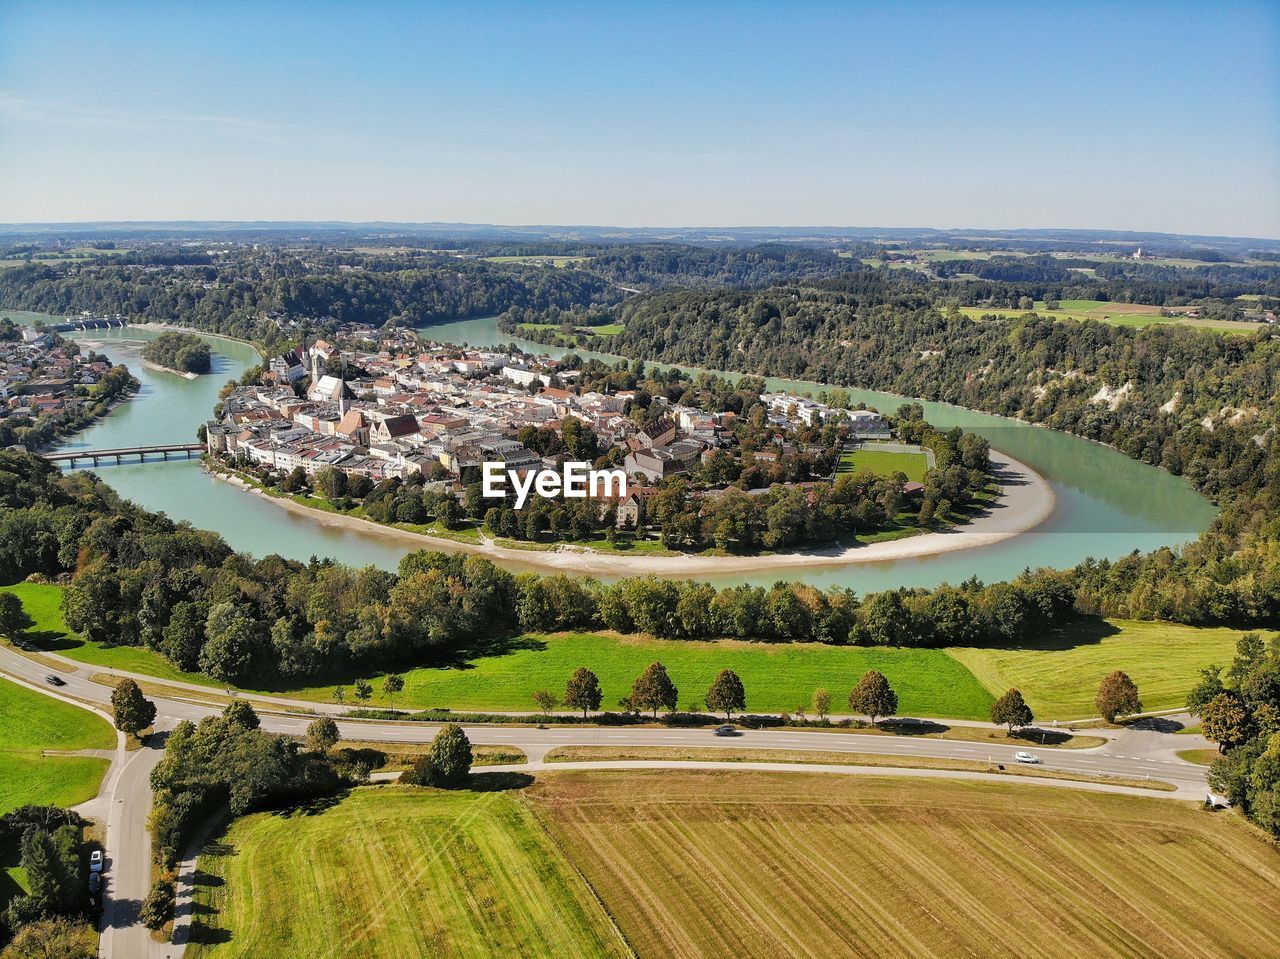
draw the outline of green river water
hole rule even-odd
[[[1050,481],[1057,499],[1053,515],[1036,529],[998,544],[906,560],[706,577],[716,584],[801,579],[820,585],[840,584],[864,592],[901,585],[929,586],[976,576],[987,582],[1012,577],[1028,566],[1069,566],[1087,557],[1117,557],[1136,549],[1144,551],[1193,539],[1209,525],[1215,509],[1185,481],[1083,439],[943,404],[924,403],[928,420],[941,427],[959,426],[985,435],[994,447],[1030,465]],[[349,564],[393,567],[412,546],[369,531],[347,529],[294,513],[207,475],[195,460],[99,467],[99,474],[126,496],[151,509],[220,532],[235,548],[259,555],[274,553],[301,560],[329,555]],[[259,359],[247,344],[208,337],[216,361],[213,373],[193,381],[141,366],[141,344],[158,333],[137,328],[75,333],[82,343],[127,364],[143,385],[140,394],[64,445],[88,449],[190,441],[213,408],[219,388]],[[433,326],[423,334],[447,342],[489,345],[514,339],[499,333],[493,317]],[[891,412],[903,399],[870,391],[851,391],[856,399]],[[812,392],[816,384],[774,379],[769,388]],[[534,344],[522,344],[537,352],[564,352]],[[600,574],[608,577],[607,557]]]

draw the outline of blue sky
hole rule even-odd
[[[1280,237],[1280,3],[694,3],[248,3],[0,2],[0,221],[115,219],[327,219],[643,225],[838,225],[1108,228]]]

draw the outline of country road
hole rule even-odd
[[[467,736],[476,744],[516,746],[528,755],[529,764],[515,768],[527,771],[582,768],[698,768],[713,764],[667,760],[645,762],[543,763],[547,753],[558,746],[668,747],[866,753],[912,760],[922,758],[1013,764],[1016,750],[1031,749],[1040,759],[1043,773],[1158,780],[1175,786],[1175,791],[1147,791],[1114,784],[931,769],[747,762],[719,763],[718,768],[797,770],[849,775],[868,774],[978,779],[1146,795],[1155,798],[1200,801],[1206,794],[1205,768],[1178,760],[1177,751],[1207,744],[1197,736],[1171,736],[1178,723],[1169,718],[1152,718],[1119,730],[1095,731],[1107,739],[1103,745],[1085,749],[1055,749],[934,738],[791,729],[745,730],[733,737],[715,737],[710,729],[670,728],[466,725]],[[181,954],[181,947],[152,942],[135,916],[150,883],[150,842],[145,825],[151,802],[149,775],[162,751],[155,737],[146,749],[119,754],[106,783],[108,881],[105,885],[103,933],[99,955],[108,959],[129,959],[147,955],[160,959]],[[20,678],[53,696],[73,698],[100,707],[110,701],[111,688],[88,678],[106,670],[42,653],[43,664],[0,646],[0,673]],[[356,720],[338,721],[343,739],[396,743],[424,743],[434,738],[439,724]],[[158,730],[167,730],[183,720],[195,721],[219,712],[218,707],[179,698],[155,698]],[[278,698],[269,703],[255,700],[264,730],[301,736],[315,715],[286,715],[269,709],[290,704]],[[55,689],[43,682],[53,661],[66,685]],[[299,707],[315,710],[315,703],[295,703]]]

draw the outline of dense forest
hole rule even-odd
[[[978,322],[939,312],[911,288],[905,291],[879,274],[858,274],[822,289],[789,286],[754,292],[680,291],[629,300],[618,309],[626,328],[609,342],[612,350],[636,357],[885,390],[1025,419],[1116,446],[1129,455],[1186,477],[1224,508],[1220,518],[1198,542],[1177,553],[1166,550],[1117,563],[1099,562],[1079,583],[1077,600],[1082,609],[1120,615],[1194,622],[1276,622],[1280,614],[1280,442],[1275,441],[1280,387],[1280,339],[1265,328],[1249,337],[1157,325],[1138,330],[1095,323],[1063,322],[1037,316]]]
[[[212,371],[212,354],[208,345],[196,335],[168,330],[146,344],[142,351],[144,359],[170,370],[187,373],[203,374]]]

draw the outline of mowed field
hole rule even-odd
[[[380,689],[381,673],[364,672],[375,688],[369,705],[415,709],[534,710],[533,693],[544,689],[560,695],[567,679],[580,665],[596,671],[604,690],[604,708],[614,708],[647,664],[662,661],[680,690],[679,706],[701,708],[703,696],[717,672],[728,667],[739,673],[746,687],[748,711],[787,712],[810,703],[815,688],[829,688],[835,712],[844,712],[847,693],[867,669],[880,669],[898,691],[902,716],[987,719],[993,697],[1018,686],[1040,720],[1093,717],[1093,700],[1101,678],[1116,668],[1126,670],[1138,684],[1147,710],[1179,708],[1205,665],[1230,663],[1240,630],[1118,620],[1096,621],[1046,637],[1041,644],[1013,649],[991,648],[911,649],[842,647],[814,644],[678,641],[588,633],[520,636],[502,647],[445,666],[408,669],[404,691],[391,704]],[[68,634],[59,609],[60,587],[26,583],[1,588],[18,594],[37,625],[27,634],[45,646],[77,661],[222,688],[207,677],[178,670],[157,653],[141,647],[104,647]],[[335,684],[349,687],[357,676],[344,674],[307,686],[244,688],[246,692],[278,694],[306,700],[331,701]]]
[[[1167,324],[1233,332],[1254,332],[1260,325],[1253,323],[1185,317],[1170,317],[1160,316],[1160,306],[1112,301],[1082,300],[1060,300],[1058,310],[1047,310],[1044,301],[1036,301],[1033,310],[1043,316],[1080,321],[1090,319],[1114,325],[1140,327],[1156,324]],[[959,307],[961,313],[972,319],[980,319],[984,316],[993,315],[1008,317],[1019,317],[1024,311],[1004,308]]]
[[[404,673],[405,688],[391,703],[381,691],[380,674],[365,673],[375,687],[369,705],[466,710],[533,710],[533,694],[544,689],[560,695],[572,671],[583,665],[598,674],[604,691],[604,709],[614,708],[646,666],[655,661],[663,662],[680,691],[679,706],[703,709],[703,697],[718,671],[727,667],[738,671],[746,687],[749,711],[782,712],[809,705],[815,688],[829,688],[837,712],[844,708],[845,696],[867,669],[881,669],[898,691],[903,715],[961,718],[986,718],[993,698],[965,667],[941,650],[841,647],[818,644],[769,644],[734,641],[690,642],[595,634],[559,634],[519,636],[501,649],[447,666],[411,669]],[[224,688],[205,676],[181,672],[157,653],[141,647],[106,647],[68,634],[59,609],[60,587],[26,583],[2,588],[18,594],[37,625],[28,633],[45,647],[78,661],[220,688]],[[310,686],[244,690],[330,702],[335,684],[351,685],[356,676],[343,676]]]
[[[1173,624],[1109,619],[1103,632],[1114,630],[1109,635],[1085,637],[1070,629],[1049,635],[1039,645],[1015,649],[987,648],[952,648],[947,651],[966,666],[988,690],[998,695],[1011,687],[1019,688],[1039,720],[1085,718],[1098,714],[1093,702],[1101,679],[1115,669],[1126,671],[1138,686],[1145,710],[1159,710],[1183,707],[1188,690],[1199,679],[1199,671],[1210,664],[1229,665],[1242,630],[1192,627]]]
[[[105,759],[82,757],[43,757],[42,750],[115,749],[116,735],[106,721],[86,710],[59,701],[4,679],[0,679],[0,814],[27,803],[69,806],[88,800],[96,794],[108,765]]]
[[[1208,815],[1191,804],[1002,784],[725,771],[635,771],[543,774],[530,792],[538,810],[643,959],[698,957],[1007,957],[1263,957],[1280,955],[1280,853],[1227,814]]]
[[[197,875],[197,921],[188,957],[304,959],[384,957],[625,957],[631,954],[589,887],[559,853],[517,792],[442,791],[394,787],[357,789],[331,809],[289,815],[262,812],[239,820],[201,858]]]
[[[899,472],[905,474],[910,481],[922,482],[928,467],[926,455],[921,453],[897,452],[863,448],[843,453],[838,468],[838,472],[852,472],[865,469],[883,476],[890,476]]]

